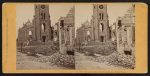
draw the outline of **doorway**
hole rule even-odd
[[[42,36],[42,41],[45,42],[46,38],[46,36]]]
[[[104,42],[104,36],[101,36],[101,42]]]

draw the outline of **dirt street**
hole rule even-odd
[[[76,69],[86,69],[84,70],[88,69],[86,70],[91,69],[93,69],[98,70],[96,69],[100,70],[98,69],[104,69],[102,70],[107,69],[107,70],[110,69],[108,70],[113,69],[117,69],[121,70],[122,69],[127,69],[120,66],[109,65],[109,64],[103,62],[99,63],[101,62],[96,62],[89,59],[88,60],[89,56],[86,56],[83,54],[77,52],[75,53],[76,55],[75,59],[76,57]]]
[[[17,68],[15,69],[37,69],[35,70],[40,69],[66,69],[68,68],[58,66],[53,64],[49,62],[44,63],[38,62],[36,60],[37,58],[33,56],[28,56],[25,54],[18,52],[17,53],[17,63],[16,61],[17,65],[16,63]]]

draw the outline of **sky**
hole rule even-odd
[[[75,22],[77,27],[80,27],[81,25],[82,22],[83,24],[86,20],[90,21],[92,19],[93,9],[93,5],[91,4],[88,5],[86,4],[82,5],[78,5],[74,8],[76,8],[75,11],[76,16],[75,17]],[[113,24],[113,23],[117,21],[115,20],[119,17],[125,16],[124,15],[126,12],[131,6],[131,4],[107,4],[107,9],[108,15],[109,19],[108,17],[109,21],[109,25]]]
[[[34,4],[18,4],[16,8],[17,20],[16,19],[17,26],[17,30],[24,25],[22,24],[28,21],[28,20],[32,21],[34,14]],[[75,7],[75,27],[76,29],[82,25],[80,24],[86,21],[86,20],[90,21],[92,17],[93,11],[93,5],[91,4],[76,4]],[[50,17],[52,25],[53,25],[57,22],[60,17],[65,17],[69,11],[74,5],[75,4],[49,4],[49,7]],[[119,16],[122,17],[131,6],[131,4],[107,4],[107,8],[109,20],[109,25],[113,24]],[[18,35],[18,30],[17,33]]]

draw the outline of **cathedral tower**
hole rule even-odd
[[[109,23],[107,9],[107,5],[105,4],[97,4],[95,5],[94,3],[93,8],[93,19],[92,17],[93,21],[93,25],[92,23],[93,27],[93,37],[94,35],[93,39],[96,41],[104,42],[108,40],[109,40],[110,35],[109,37],[110,33],[109,35]]]
[[[49,6],[44,4],[36,4],[34,8],[35,8],[35,13],[33,21],[34,28],[35,32],[35,37],[34,35],[35,39],[36,40],[41,42],[45,42],[48,41],[52,39],[52,34],[51,23],[49,11]]]

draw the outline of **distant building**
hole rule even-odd
[[[86,43],[87,42],[92,40],[92,26],[91,26],[89,21],[87,21],[83,23],[82,26],[77,29],[76,34],[77,32],[76,37],[77,41],[81,43],[82,44]]]
[[[28,20],[26,23],[24,23],[22,28],[19,28],[18,33],[18,42],[21,43],[19,42],[25,43],[27,41],[44,42],[51,41],[53,37],[52,33],[51,20],[50,21],[49,6],[47,5],[43,5],[37,4],[34,6],[35,10],[35,14],[33,19],[32,22]]]
[[[126,54],[128,54],[132,55],[134,53],[135,41],[135,11],[134,13],[135,8],[134,7],[136,6],[133,5],[132,7],[128,9],[127,13],[122,17],[120,17],[118,18],[116,23],[117,23],[116,27],[117,37],[117,48],[118,52]]]
[[[23,23],[23,27],[21,28],[19,28],[18,33],[18,43],[23,43],[28,41],[32,41],[34,37],[33,35],[34,33],[33,34],[34,29],[31,22],[29,20],[25,23]]]

